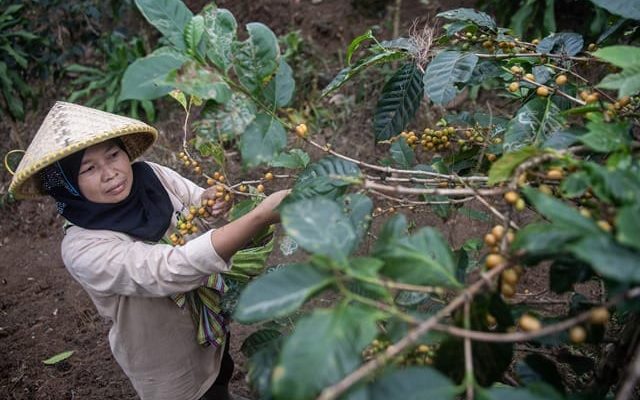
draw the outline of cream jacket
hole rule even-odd
[[[210,240],[210,230],[179,247],[162,244],[151,244],[134,239],[126,234],[105,230],[90,230],[72,226],[67,231],[62,243],[62,258],[71,275],[84,287],[101,315],[112,322],[109,337],[110,346],[115,358],[131,381],[142,400],[196,400],[205,393],[217,377],[222,355],[222,348],[204,347],[197,343],[195,327],[188,308],[180,309],[168,296],[194,289],[202,285],[207,275],[228,270],[228,264],[218,256]],[[199,203],[203,189],[166,167],[149,163],[168,192],[175,211],[184,211],[191,205]],[[173,231],[178,220],[174,213],[169,231]]]

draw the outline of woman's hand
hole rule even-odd
[[[258,206],[258,208],[264,216],[265,223],[269,224],[280,223],[280,215],[275,209],[279,206],[282,201],[291,191],[291,189],[285,189],[273,193],[265,198]]]
[[[230,209],[232,205],[232,201],[224,201],[224,199],[216,197],[216,191],[215,187],[209,187],[202,193],[200,201],[203,205],[210,200],[213,200],[213,206],[206,205],[205,208],[211,215],[213,217],[219,217],[227,213]]]

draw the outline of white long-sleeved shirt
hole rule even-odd
[[[227,271],[229,266],[216,252],[211,242],[211,230],[190,240],[184,246],[178,247],[162,244],[151,244],[137,240],[126,234],[107,230],[91,230],[73,226],[68,228],[62,243],[62,258],[69,272],[86,290],[100,314],[112,321],[109,337],[110,346],[115,358],[131,381],[142,400],[194,400],[200,398],[212,384],[218,375],[223,348],[203,347],[197,343],[195,326],[188,308],[179,308],[169,295],[188,291],[200,287],[210,273]],[[185,212],[190,205],[199,204],[201,195],[204,190],[169,168],[149,163],[167,191],[175,210]],[[175,230],[177,219],[174,212],[169,232]]]

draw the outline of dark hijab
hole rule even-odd
[[[43,170],[41,174],[42,185],[46,193],[52,196],[57,202],[58,212],[73,224],[88,229],[105,229],[125,233],[143,240],[157,242],[164,236],[170,224],[173,211],[173,207],[167,192],[150,166],[144,162],[137,162],[132,164],[133,176],[132,188],[128,197],[120,202],[108,204],[91,202],[83,196],[79,189],[78,182],[78,176],[84,152],[84,149],[68,156]],[[121,139],[113,139],[114,143],[120,147],[126,154],[126,149]]]

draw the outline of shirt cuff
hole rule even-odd
[[[199,236],[188,241],[184,246],[186,256],[190,264],[195,266],[199,269],[207,270],[212,273],[215,272],[226,272],[231,268],[217,253],[211,241],[212,229]]]

